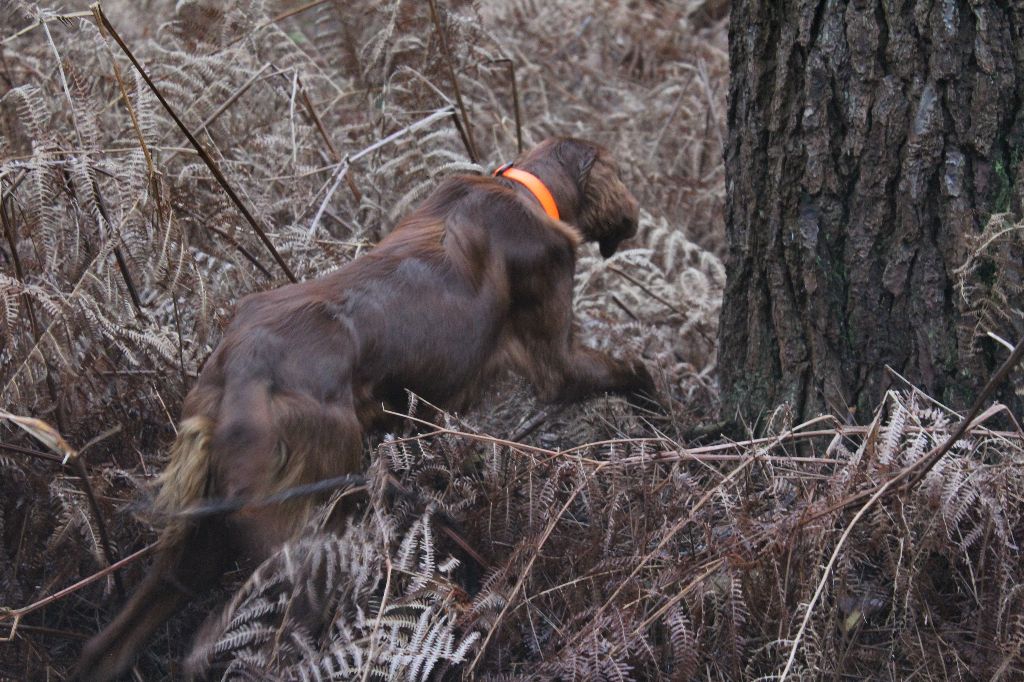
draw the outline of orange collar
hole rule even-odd
[[[526,171],[513,167],[511,162],[500,167],[494,171],[493,176],[498,177],[505,177],[521,184],[527,188],[539,202],[548,216],[557,221],[560,217],[557,205],[550,191],[538,177]]]

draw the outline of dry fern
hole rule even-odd
[[[191,664],[232,679],[428,678],[529,679],[751,679],[779,675],[804,615],[808,624],[793,661],[803,677],[1013,678],[1024,670],[1024,598],[1018,540],[1023,529],[1020,434],[977,427],[912,491],[879,504],[854,528],[827,576],[823,571],[852,512],[833,507],[874,487],[945,439],[958,418],[918,393],[891,392],[868,428],[820,424],[795,431],[785,408],[772,417],[771,439],[688,449],[677,433],[714,412],[717,322],[723,285],[722,162],[728,53],[722,4],[713,2],[441,2],[441,18],[481,159],[474,163],[452,121],[453,87],[426,2],[326,3],[304,9],[267,2],[110,2],[103,5],[177,112],[214,158],[291,268],[303,279],[334,269],[369,248],[444,175],[483,170],[516,154],[516,130],[506,58],[515,63],[525,146],[557,133],[600,139],[618,156],[644,208],[638,239],[609,262],[581,251],[575,293],[584,342],[645,356],[676,403],[676,422],[649,423],[618,401],[599,401],[549,417],[527,448],[482,436],[514,433],[535,410],[518,383],[499,386],[482,409],[468,415],[435,415],[418,403],[409,412],[438,420],[448,432],[428,437],[389,437],[374,450],[370,498],[362,515],[297,540],[259,569],[204,630]],[[0,212],[0,388],[6,409],[47,419],[77,444],[116,424],[123,430],[85,458],[121,557],[142,547],[152,535],[127,509],[160,467],[181,401],[241,295],[285,282],[263,245],[114,44],[81,12],[64,15],[21,1],[0,5]],[[20,436],[4,430],[0,451],[0,589],[6,608],[34,601],[100,568],[95,529],[78,492]],[[960,273],[967,334],[994,358],[999,340],[1020,338],[1020,225],[997,216],[979,237]],[[32,613],[0,655],[0,675],[40,680],[67,672],[80,645],[75,635],[96,630],[105,586],[96,585]],[[180,617],[139,665],[148,680],[174,676],[198,613]],[[823,597],[807,609],[819,582]]]

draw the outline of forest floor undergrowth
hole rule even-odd
[[[38,421],[0,427],[0,679],[66,679],[84,640],[109,621],[122,601],[109,564],[147,549],[157,537],[145,514],[152,482],[166,460],[182,401],[241,297],[288,281],[254,224],[300,280],[329,272],[370,248],[444,176],[487,171],[516,153],[554,134],[597,140],[613,151],[642,206],[639,236],[608,261],[586,248],[580,255],[574,297],[580,336],[591,346],[646,360],[671,404],[670,416],[652,415],[609,397],[559,410],[539,405],[519,380],[505,380],[471,413],[452,416],[412,399],[406,428],[368,442],[365,501],[340,528],[326,522],[334,497],[307,533],[250,576],[240,571],[167,625],[137,662],[136,680],[179,679],[186,665],[226,679],[883,679],[1013,679],[1024,671],[1024,569],[1017,544],[1024,528],[1024,435],[1004,411],[989,409],[957,440],[950,439],[963,416],[901,381],[860,425],[827,415],[800,425],[784,407],[767,406],[760,420],[721,436],[716,373],[717,326],[724,284],[723,151],[728,75],[727,16],[718,2],[442,2],[438,28],[426,2],[103,2],[103,11],[254,218],[245,220],[114,40],[80,2],[58,12],[24,1],[0,7],[0,340],[0,409]],[[128,591],[139,582],[148,558],[139,555],[117,574]],[[459,111],[449,60],[467,110],[471,143],[452,122]],[[211,613],[197,647],[192,636]]]

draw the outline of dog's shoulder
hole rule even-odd
[[[504,233],[518,243],[528,240],[540,246],[562,250],[574,251],[584,240],[579,231],[571,225],[546,215],[540,205],[522,195],[497,178],[476,176],[461,176],[457,180],[465,187],[465,203],[473,209],[472,213],[477,223],[494,233]]]

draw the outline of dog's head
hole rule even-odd
[[[563,208],[563,218],[578,229],[586,241],[593,241],[599,244],[601,255],[607,258],[614,254],[620,243],[636,234],[639,214],[638,202],[622,181],[616,162],[607,149],[595,143],[574,138],[554,138],[545,141],[526,156],[525,162],[532,162],[545,166],[556,165],[561,173],[566,192],[575,202],[573,206]]]
[[[622,181],[616,162],[607,150],[591,143],[571,140],[567,144],[583,146],[587,158],[577,171],[577,184],[581,197],[577,215],[577,226],[588,240],[597,241],[603,258],[607,258],[614,254],[621,242],[634,236],[637,231],[639,215],[638,201]]]

